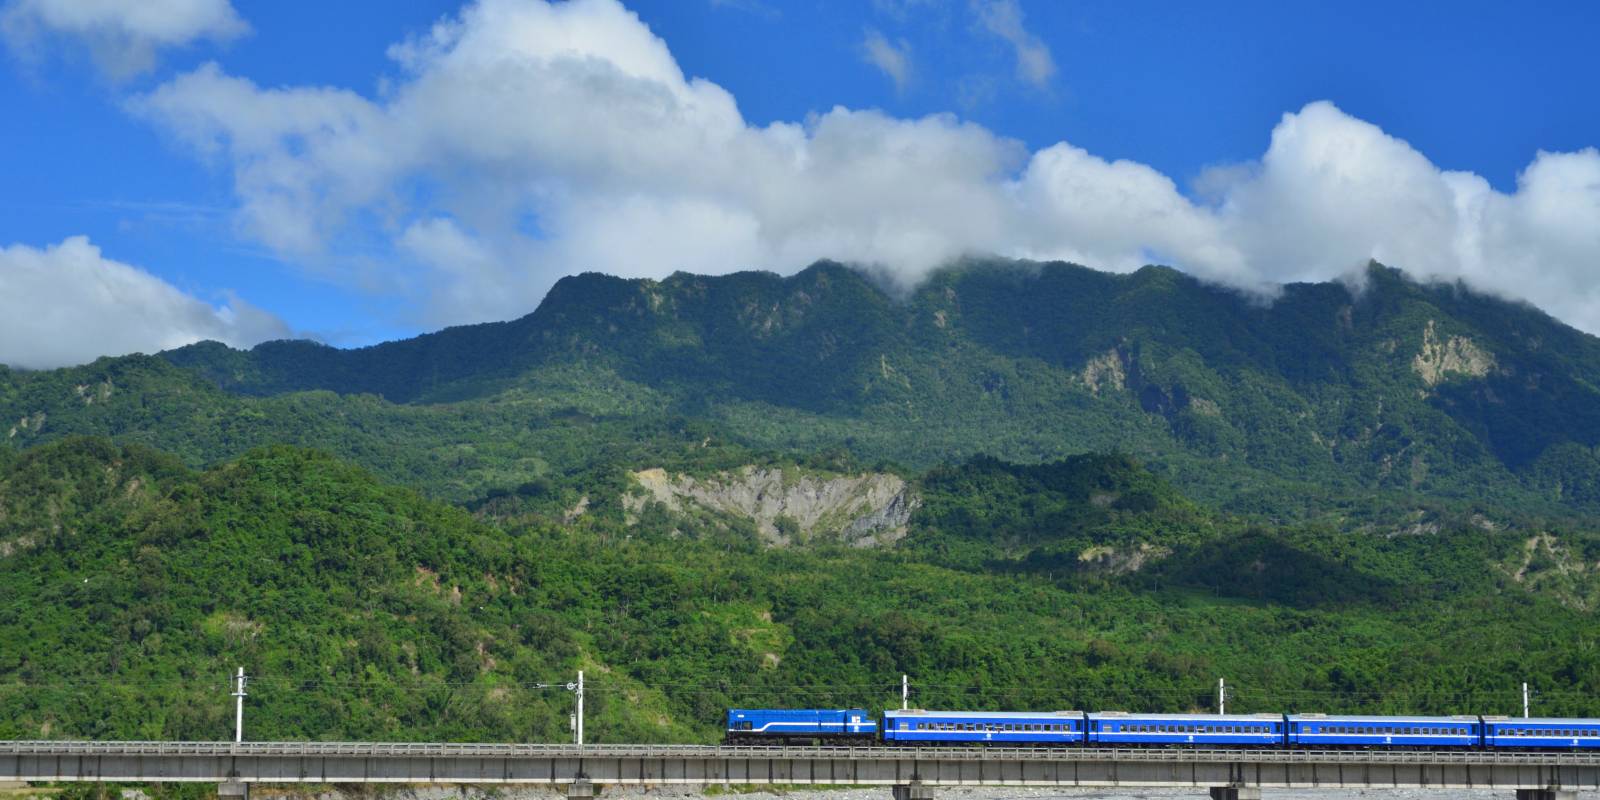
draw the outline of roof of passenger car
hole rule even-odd
[[[1158,713],[1141,713],[1118,711],[1091,712],[1088,716],[1092,719],[1125,719],[1175,721],[1238,722],[1282,721],[1282,715],[1269,713],[1220,715],[1212,714],[1180,714]]]
[[[897,717],[902,716],[989,719],[1079,718],[1083,716],[1083,711],[1070,710],[1039,712],[993,711],[951,711],[916,709],[903,710],[893,709],[884,711],[886,717]]]
[[[1330,715],[1305,713],[1287,715],[1290,722],[1322,722],[1391,723],[1422,723],[1427,724],[1450,723],[1474,723],[1478,721],[1477,716],[1392,716],[1370,715]]]
[[[1484,721],[1499,724],[1563,725],[1575,724],[1580,725],[1600,725],[1600,718],[1524,718],[1493,716],[1485,716]]]

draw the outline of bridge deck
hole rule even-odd
[[[1379,751],[1339,750],[1076,748],[733,747],[680,745],[585,745],[401,743],[391,742],[124,742],[0,741],[0,780],[168,782],[350,783],[703,784],[902,785],[946,786],[1226,786],[1321,788],[1401,788],[1600,789],[1600,753],[1433,750]]]

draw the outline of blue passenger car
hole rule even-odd
[[[1088,713],[1088,741],[1090,745],[1117,746],[1121,745],[1278,746],[1284,742],[1284,717],[1278,714],[1229,715],[1197,714],[1169,714],[1110,712]]]
[[[1490,716],[1483,718],[1485,744],[1492,748],[1587,749],[1600,748],[1600,719],[1568,718],[1513,718]]]
[[[919,710],[889,710],[884,713],[883,738],[885,742],[916,745],[937,743],[956,744],[1036,745],[1055,745],[1076,744],[1084,741],[1085,715],[1079,711],[1033,712],[934,711]]]
[[[728,709],[725,741],[731,744],[791,743],[800,740],[835,742],[873,739],[878,731],[877,722],[869,712],[863,709]]]
[[[1482,743],[1482,724],[1479,718],[1471,716],[1429,717],[1357,716],[1333,716],[1321,714],[1287,714],[1289,746],[1306,748],[1327,747],[1475,747]]]

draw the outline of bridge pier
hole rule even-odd
[[[243,781],[232,780],[223,782],[218,785],[218,800],[248,800],[249,794],[249,784]]]
[[[568,785],[567,790],[567,796],[568,800],[593,800],[596,794],[594,784],[588,778],[581,778]]]
[[[911,783],[892,786],[892,800],[933,800],[934,794],[932,789],[919,781],[915,781]]]
[[[1564,790],[1556,788],[1546,789],[1516,789],[1516,800],[1576,800],[1577,792],[1573,790]]]
[[[1261,800],[1261,794],[1260,787],[1238,786],[1214,786],[1209,788],[1209,795],[1212,800]],[[1519,794],[1518,800],[1524,800]],[[1538,800],[1548,800],[1542,798]]]

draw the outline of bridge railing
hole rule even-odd
[[[414,758],[418,757],[515,759],[539,757],[713,759],[772,758],[861,760],[910,760],[925,759],[981,761],[1076,760],[1285,763],[1600,765],[1600,752],[1460,750],[1294,750],[1263,748],[1128,748],[1071,747],[1062,748],[821,746],[811,747],[604,744],[600,745],[546,744],[368,742],[267,742],[77,741],[45,740],[37,741],[0,741],[0,755],[55,756],[135,755],[161,756]]]

